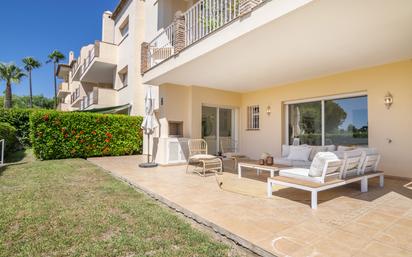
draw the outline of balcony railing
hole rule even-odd
[[[78,88],[72,93],[71,98],[71,104],[73,104],[80,96],[80,87]]]
[[[97,88],[96,88],[85,96],[84,96],[82,100],[81,99],[80,109],[83,110],[94,104],[96,104],[94,96],[94,90],[97,90]]]
[[[158,63],[168,58],[174,54],[174,50],[175,34],[174,24],[172,22],[167,28],[163,30],[163,32],[153,39],[149,45],[148,57],[151,62],[150,67],[154,66]]]
[[[191,45],[205,37],[211,33],[247,13],[266,0],[200,0],[180,16],[176,16],[173,23],[160,32],[151,42],[142,44],[142,73],[153,67]]]
[[[95,47],[94,47],[90,50],[89,51],[87,57],[84,59],[81,67],[81,74],[80,76],[85,72],[92,62],[95,57],[96,57],[95,52]]]

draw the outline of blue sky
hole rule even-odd
[[[21,59],[27,56],[32,56],[42,61],[43,66],[33,73],[33,92],[35,95],[42,94],[49,97],[54,96],[53,85],[53,72],[52,64],[44,64],[47,59],[47,55],[55,49],[58,49],[68,57],[69,50],[74,50],[77,56],[81,47],[88,44],[101,39],[101,19],[102,15],[105,10],[113,10],[117,4],[118,0],[71,0],[67,1],[61,0],[15,0],[11,1],[2,1],[1,5],[0,24],[3,24],[0,34],[0,62],[13,62],[21,66]],[[18,85],[13,85],[13,94],[22,95],[28,95],[29,90],[27,77]],[[5,89],[5,83],[0,81],[0,96]]]

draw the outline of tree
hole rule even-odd
[[[29,76],[29,87],[30,91],[29,98],[29,108],[33,108],[33,104],[32,85],[32,70],[35,69],[39,68],[41,65],[41,63],[37,60],[32,57],[27,57],[22,60],[22,62],[25,64],[24,69],[28,72]]]
[[[55,95],[54,97],[55,101],[55,105],[54,108],[57,108],[57,76],[56,72],[57,66],[59,62],[65,59],[65,57],[62,53],[57,50],[55,50],[50,54],[49,54],[47,63],[53,62],[53,66],[54,84],[54,91]]]
[[[5,99],[4,104],[4,108],[8,109],[12,107],[12,83],[18,84],[21,82],[22,78],[26,76],[26,74],[18,67],[14,64],[8,64],[0,63],[0,80],[4,80],[6,83]]]
[[[52,98],[48,98],[42,95],[33,95],[32,100],[33,108],[42,109],[53,109],[54,107],[54,99]],[[27,108],[28,105],[30,100],[30,96],[25,96],[13,95],[13,101],[12,108],[17,108],[22,109]],[[0,95],[0,105],[1,107],[4,103],[4,97]]]

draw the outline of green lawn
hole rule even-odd
[[[21,154],[13,158],[22,159],[23,163],[0,169],[0,256],[122,256],[126,257],[137,256],[233,256],[237,252],[231,246],[215,240],[209,234],[197,230],[181,217],[144,195],[112,177],[97,167],[83,160],[34,161],[29,151],[26,156]]]

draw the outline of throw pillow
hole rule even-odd
[[[311,147],[305,146],[290,146],[290,151],[288,156],[287,159],[290,160],[308,161],[309,156],[312,149]]]
[[[316,154],[309,170],[309,176],[314,177],[321,177],[327,160],[339,160],[337,156],[333,153],[329,152],[320,152]],[[338,166],[335,170],[329,171],[329,173],[335,172],[338,168]]]
[[[310,161],[312,161],[317,153],[320,152],[327,152],[327,147],[325,146],[312,146],[312,148],[309,158]]]

